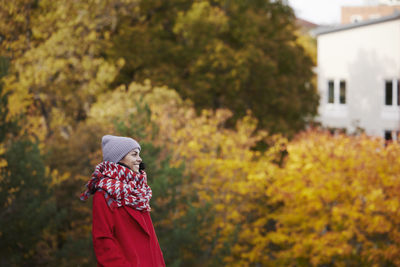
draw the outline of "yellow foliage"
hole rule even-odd
[[[299,136],[298,139],[288,145],[288,157],[284,168],[280,171],[267,191],[274,201],[283,203],[283,207],[273,214],[280,224],[276,232],[287,237],[284,241],[276,242],[275,233],[271,236],[275,243],[287,246],[287,254],[285,250],[275,254],[279,259],[294,263],[296,258],[305,258],[314,266],[331,263],[333,258],[338,259],[335,264],[342,265],[358,257],[372,263],[384,263],[384,259],[397,265],[400,264],[398,257],[390,255],[400,254],[399,224],[400,220],[397,210],[399,198],[395,193],[400,187],[399,171],[400,167],[396,162],[400,154],[400,148],[396,143],[384,148],[381,140],[364,136],[356,137],[348,137],[341,135],[334,137],[325,133],[309,132]],[[387,253],[389,246],[391,253]]]
[[[0,170],[5,167],[7,166],[7,162],[4,158],[0,158]],[[2,156],[5,152],[6,151],[4,145],[5,144],[0,143],[0,156]]]
[[[50,170],[47,166],[46,171],[47,173],[51,173],[50,175],[51,179],[50,186],[54,187],[59,185],[63,183],[65,181],[70,178],[70,174],[68,173],[61,173],[57,170],[50,171]]]
[[[114,1],[69,1],[61,3],[56,1],[41,0],[35,5],[25,0],[17,1],[5,1],[0,12],[3,18],[0,22],[0,28],[5,38],[0,45],[3,51],[8,51],[11,64],[8,75],[4,79],[4,91],[10,94],[8,99],[9,105],[8,120],[25,113],[27,120],[27,124],[34,127],[24,127],[27,133],[36,136],[40,140],[51,132],[67,132],[82,118],[97,95],[108,89],[109,84],[115,77],[118,71],[124,64],[123,59],[110,62],[100,55],[104,45],[101,40],[108,32],[110,24],[116,23],[117,11],[109,7],[114,5]],[[136,1],[125,1],[124,9],[136,5]],[[46,122],[38,128],[36,121],[39,116]]]
[[[203,247],[198,250],[209,251],[211,258],[220,256],[225,266],[250,266],[258,264],[265,266],[317,266],[323,264],[332,264],[336,266],[381,265],[387,262],[400,266],[397,255],[400,255],[400,217],[398,213],[400,182],[400,148],[397,143],[384,147],[381,140],[365,136],[351,137],[310,131],[302,134],[291,142],[279,136],[268,136],[266,132],[255,131],[257,123],[250,113],[232,129],[226,128],[225,123],[232,113],[227,110],[203,111],[198,115],[190,103],[183,101],[174,90],[164,87],[155,87],[148,81],[143,84],[132,83],[112,92],[104,93],[90,110],[88,123],[102,123],[110,126],[116,118],[127,122],[131,116],[139,118],[145,104],[151,112],[151,121],[157,125],[158,132],[155,143],[169,153],[172,166],[184,165],[186,179],[177,191],[184,196],[197,195],[196,207],[207,207],[213,219],[200,229]],[[157,223],[167,225],[174,219],[184,216],[185,209],[181,208],[178,212],[172,211],[170,217]],[[253,149],[260,140],[269,145],[265,152]],[[160,203],[169,201],[160,197]],[[183,255],[186,259],[192,255]]]
[[[214,112],[205,110],[199,116],[190,108],[177,109],[167,106],[157,105],[153,110],[156,114],[154,118],[160,127],[161,135],[172,156],[172,162],[176,164],[184,164],[187,177],[191,177],[190,182],[193,188],[184,193],[191,194],[197,194],[200,203],[209,203],[213,205],[211,211],[215,219],[202,234],[210,238],[209,242],[214,244],[212,253],[216,255],[223,249],[224,245],[237,235],[246,242],[253,237],[257,237],[256,233],[246,231],[251,228],[248,222],[248,216],[255,210],[262,208],[255,200],[264,198],[265,194],[262,190],[266,185],[277,167],[270,162],[277,157],[278,152],[282,152],[281,142],[276,142],[268,152],[260,152],[251,149],[261,140],[268,141],[266,133],[262,131],[256,132],[256,121],[249,115],[238,123],[236,129],[226,129],[224,123],[232,114],[226,110],[218,110]],[[234,265],[255,262],[261,252],[249,255],[250,261],[246,260],[239,262],[235,261]],[[237,243],[233,249],[235,257],[242,254],[247,248]],[[233,262],[234,258],[228,256],[223,259],[228,263]],[[257,229],[265,227],[258,221]]]
[[[173,30],[177,34],[181,34],[191,45],[199,41],[199,37],[201,33],[205,33],[209,34],[215,31],[221,33],[228,30],[228,18],[221,9],[217,7],[213,7],[209,2],[205,1],[201,1],[199,2],[195,2],[187,12],[179,12],[178,16],[177,21]],[[196,31],[192,30],[196,28]]]

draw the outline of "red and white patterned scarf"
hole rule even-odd
[[[107,161],[104,161],[97,165],[91,177],[86,186],[87,190],[83,193],[81,195],[80,199],[84,201],[88,199],[90,195],[94,194],[98,190],[102,190],[106,199],[107,204],[111,207],[119,207],[126,205],[141,211],[149,211],[151,210],[149,202],[152,196],[152,191],[147,182],[147,177],[145,171],[140,171],[140,173],[136,173],[130,169],[119,164]]]

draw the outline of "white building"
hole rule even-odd
[[[400,0],[379,0],[379,4],[384,5],[398,5],[400,4]]]
[[[346,129],[348,133],[354,132],[357,127],[364,129],[367,134],[384,137],[388,139],[397,135],[400,129],[400,14],[396,14],[378,19],[320,30],[317,34],[318,52],[317,64],[318,88],[320,95],[320,102],[318,119],[323,125],[328,127]]]

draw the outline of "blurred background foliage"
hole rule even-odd
[[[331,135],[322,131],[306,129],[316,114],[318,100],[312,68],[315,63],[315,42],[297,28],[292,9],[281,1],[206,0],[202,1],[174,0],[88,0],[84,1],[32,0],[0,1],[0,22],[0,266],[94,266],[95,262],[91,240],[91,203],[80,203],[79,196],[95,165],[101,161],[101,137],[105,134],[131,136],[141,143],[153,194],[152,216],[167,266],[400,266],[399,163],[400,150],[397,144],[382,145],[382,140],[364,136]]]

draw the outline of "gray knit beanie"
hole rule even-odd
[[[140,151],[142,149],[141,148],[138,142],[131,138],[110,135],[106,135],[102,137],[102,143],[103,161],[108,161],[112,162],[117,163],[122,159],[124,158],[124,156],[137,147]]]

